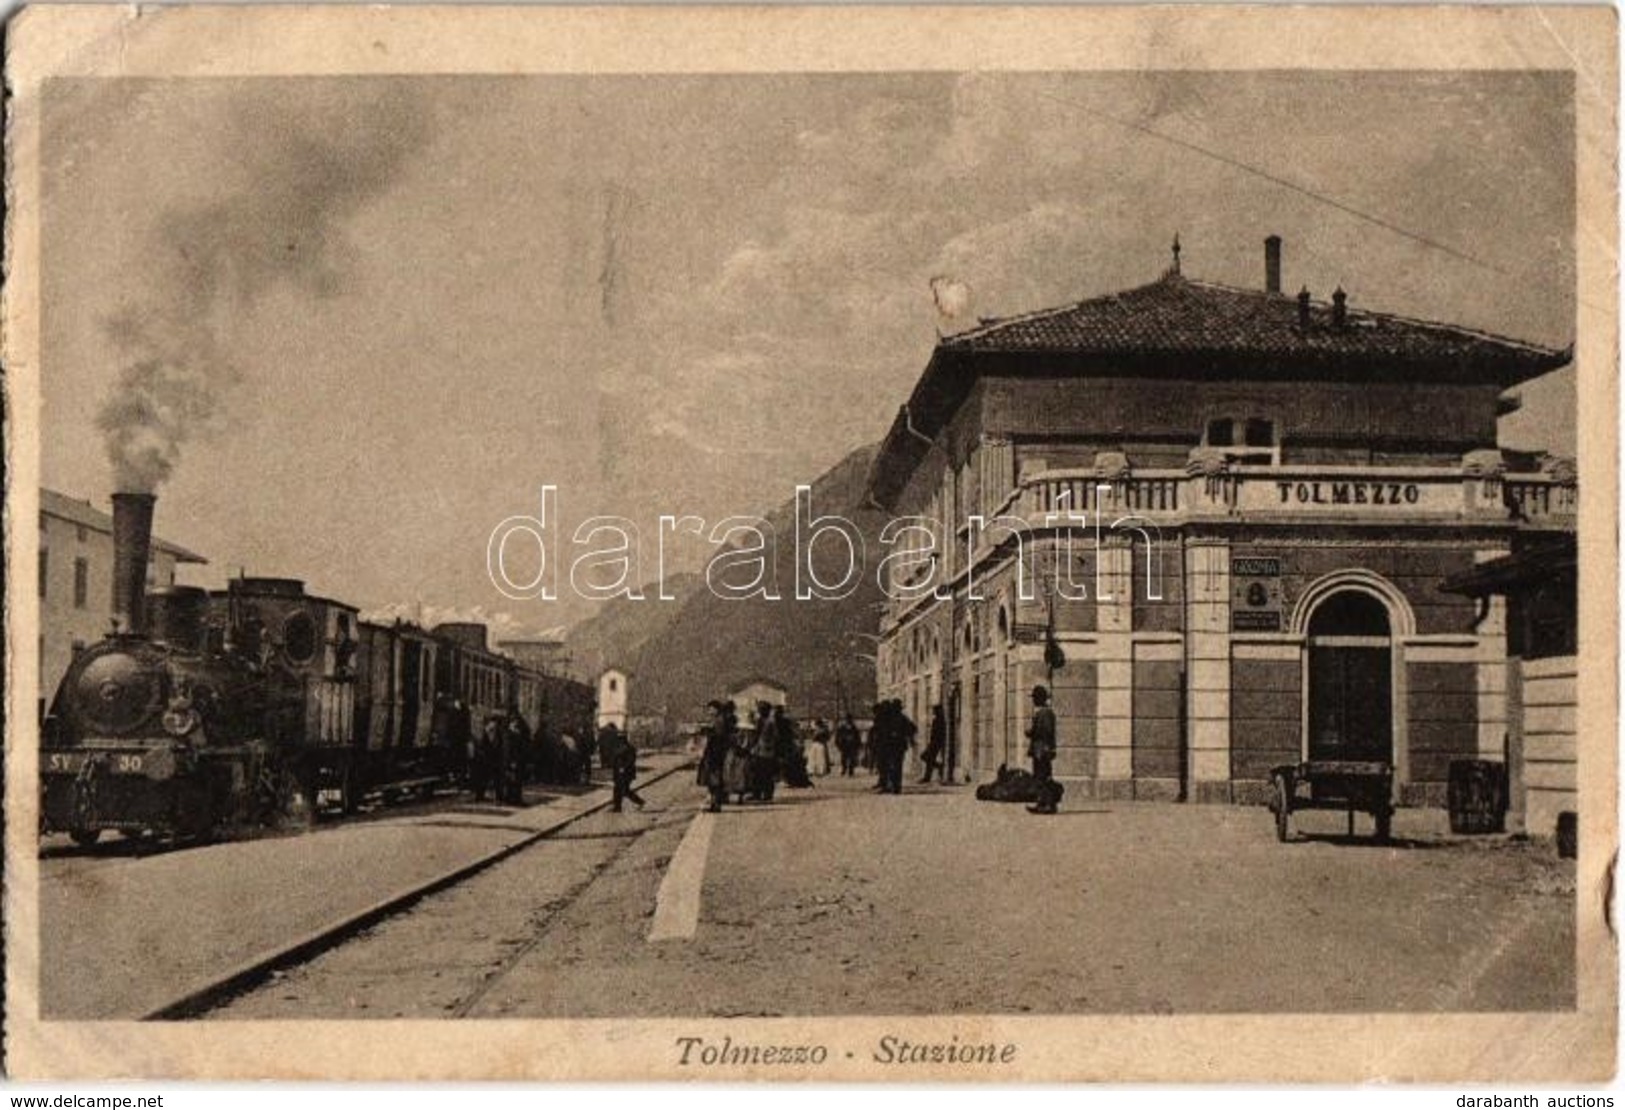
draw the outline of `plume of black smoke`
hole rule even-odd
[[[221,190],[209,201],[171,208],[158,220],[151,272],[141,275],[143,294],[107,321],[106,330],[123,359],[120,376],[97,414],[118,489],[151,492],[171,475],[188,440],[221,424],[231,386],[241,377],[223,336],[233,317],[250,313],[270,291],[282,285],[315,298],[344,293],[354,249],[345,237],[345,223],[366,205],[385,194],[429,136],[429,109],[422,96],[403,82],[351,79],[320,82],[273,81],[237,96],[220,115]]]

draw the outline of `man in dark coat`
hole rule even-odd
[[[498,801],[507,805],[520,805],[524,802],[522,793],[524,748],[526,738],[516,712],[498,725],[496,766],[494,776],[495,795]]]
[[[779,772],[779,746],[780,732],[771,704],[760,700],[757,707],[757,714],[751,746],[751,754],[749,768],[749,792],[755,801],[772,801]]]
[[[496,718],[486,718],[481,735],[475,743],[473,755],[470,762],[470,784],[475,802],[484,802],[487,791],[500,785],[496,781],[500,751],[502,727]]]
[[[731,703],[713,700],[709,705],[713,713],[713,720],[707,731],[704,750],[700,762],[700,784],[706,787],[710,795],[710,803],[707,808],[708,812],[720,812],[726,795],[725,765],[734,741],[734,719]]]
[[[623,800],[630,799],[640,810],[644,808],[645,800],[631,787],[636,774],[637,751],[630,739],[612,722],[607,722],[599,732],[598,745],[601,762],[610,770],[612,777],[612,812],[622,812]]]
[[[929,782],[934,774],[946,783],[946,772],[943,766],[947,742],[947,722],[941,704],[932,706],[933,716],[928,744],[922,754],[924,772],[919,782],[923,784]]]
[[[1060,788],[1053,778],[1053,763],[1056,752],[1056,718],[1049,704],[1049,692],[1044,685],[1034,686],[1031,696],[1034,706],[1033,715],[1027,733],[1033,766],[1033,776],[1037,783],[1038,798],[1036,804],[1027,808],[1034,814],[1054,814],[1058,812]]]
[[[892,736],[894,729],[891,708],[892,703],[888,700],[874,704],[871,724],[865,743],[866,766],[876,774],[875,791],[884,793],[889,791],[889,781],[887,776],[888,756]]]
[[[594,754],[597,748],[597,742],[590,727],[584,729],[580,739],[578,752],[582,782],[591,783]]]
[[[918,727],[904,710],[901,700],[894,699],[892,703],[894,719],[894,733],[889,753],[890,758],[888,772],[891,793],[902,794],[904,766],[908,753],[914,748]]]
[[[851,714],[847,712],[837,726],[835,738],[836,747],[840,757],[841,775],[846,776],[853,776],[858,765],[862,741],[859,731]]]

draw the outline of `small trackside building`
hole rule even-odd
[[[1533,537],[1532,542],[1517,544],[1511,554],[1485,562],[1444,584],[1446,589],[1473,597],[1487,610],[1501,597],[1506,603],[1508,792],[1512,826],[1540,836],[1557,836],[1561,818],[1577,813],[1579,747],[1578,663],[1577,544],[1573,535]]]
[[[1452,759],[1507,759],[1509,671],[1507,599],[1446,592],[1441,585],[1540,537],[1573,534],[1578,493],[1572,461],[1500,449],[1496,421],[1518,405],[1508,389],[1569,363],[1570,353],[1468,329],[1355,309],[1340,289],[1329,302],[1280,292],[1279,240],[1271,236],[1262,291],[1189,280],[1175,267],[1141,288],[983,325],[941,340],[885,439],[868,478],[871,503],[914,525],[898,535],[881,623],[877,689],[922,722],[939,702],[950,716],[951,766],[960,781],[989,779],[1001,764],[1024,765],[1031,687],[1049,685],[1060,728],[1055,771],[1085,797],[1262,802],[1271,767],[1308,758],[1390,760],[1400,804],[1442,805]]]

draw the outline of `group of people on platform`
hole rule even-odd
[[[831,774],[830,744],[833,737],[841,776],[854,776],[860,767],[874,771],[878,793],[901,794],[906,756],[917,747],[918,729],[899,698],[878,702],[866,737],[848,712],[832,730],[820,719],[804,748],[796,724],[783,707],[759,701],[752,721],[742,727],[733,701],[721,698],[708,704],[713,714],[699,764],[698,781],[710,794],[709,812],[719,812],[730,794],[739,805],[747,799],[770,803],[780,782],[795,789],[812,786],[812,777]],[[533,752],[532,735],[521,716],[488,717],[478,738],[469,740],[467,777],[477,802],[490,795],[503,804],[522,804],[522,786],[538,768],[529,765]],[[628,799],[641,809],[646,803],[633,786],[637,771],[637,748],[615,722],[606,722],[595,735],[570,745],[572,781],[589,781],[594,755],[612,775],[612,810],[619,813]],[[1055,813],[1060,794],[1052,774],[1056,743],[1055,719],[1047,688],[1033,688],[1034,710],[1028,734],[1034,776],[1040,787],[1036,813]],[[919,782],[947,782],[948,727],[942,705],[934,705],[927,743],[919,755],[924,770]]]
[[[710,812],[717,812],[730,794],[741,805],[745,800],[772,801],[778,782],[801,789],[811,785],[807,755],[797,741],[797,727],[781,706],[758,702],[754,719],[742,727],[733,701],[722,699],[708,703],[714,717],[707,731],[699,768],[698,782],[710,792]],[[827,772],[827,732],[821,765]]]
[[[812,785],[809,776],[829,773],[831,729],[820,719],[804,752],[797,740],[796,727],[781,707],[758,702],[755,721],[742,729],[733,701],[721,699],[710,702],[712,716],[699,766],[698,782],[710,792],[709,812],[719,812],[730,794],[741,804],[747,798],[771,802],[777,781],[800,787]],[[844,714],[832,733],[842,776],[854,776],[860,766],[875,771],[877,792],[901,794],[906,756],[916,747],[918,728],[898,698],[876,703],[871,727],[864,737],[850,713]],[[1048,688],[1040,684],[1031,691],[1033,710],[1027,733],[1037,796],[1029,811],[1039,814],[1056,814],[1063,788],[1052,776],[1057,744],[1056,720]],[[919,756],[924,770],[919,782],[947,782],[948,724],[942,705],[933,705],[928,742]]]
[[[743,726],[733,701],[720,698],[709,703],[713,718],[707,729],[697,779],[710,793],[710,812],[718,812],[731,795],[739,805],[746,800],[771,801],[779,781],[796,788],[811,786],[811,777],[833,773],[830,744],[833,737],[841,776],[855,776],[860,767],[875,772],[877,792],[901,794],[907,753],[917,748],[918,727],[897,698],[876,704],[867,737],[860,730],[850,713],[844,714],[833,730],[820,718],[804,747],[799,738],[796,724],[781,707],[759,701],[753,719]],[[947,723],[941,705],[934,706],[929,739],[920,757],[925,770],[919,782],[949,781],[945,760],[947,748]]]
[[[462,753],[462,776],[477,803],[490,799],[505,805],[523,805],[523,786],[530,782],[570,785],[591,783],[594,762],[611,772],[614,810],[619,811],[626,799],[642,808],[645,803],[632,785],[636,775],[637,751],[629,736],[612,721],[601,725],[595,733],[584,728],[580,737],[567,730],[555,735],[545,728],[533,731],[520,714],[493,715],[485,719],[477,736],[467,724],[467,712],[453,702],[444,714],[450,723],[445,730],[448,745]]]

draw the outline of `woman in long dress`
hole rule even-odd
[[[742,734],[738,728],[736,713],[732,704],[728,703],[724,712],[724,720],[729,744],[723,763],[723,786],[725,795],[733,795],[741,804],[750,789],[750,744],[753,738],[748,732]]]
[[[830,731],[826,722],[821,719],[816,722],[815,732],[807,750],[807,762],[809,773],[817,778],[829,775],[831,765],[829,745],[830,739]]]

